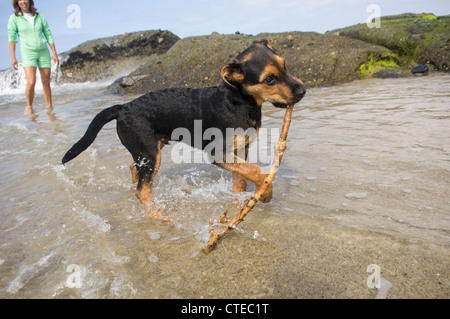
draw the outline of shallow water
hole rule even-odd
[[[24,102],[21,94],[0,95],[0,217],[0,297],[9,298],[315,298],[327,297],[374,298],[377,292],[365,285],[368,264],[381,264],[383,278],[393,285],[387,297],[449,297],[450,197],[450,125],[449,100],[450,75],[434,74],[426,77],[402,79],[374,79],[327,87],[310,89],[304,99],[295,109],[288,140],[288,148],[274,182],[274,197],[270,204],[259,203],[238,228],[223,239],[212,254],[204,254],[201,250],[208,238],[208,225],[211,218],[215,220],[226,210],[232,211],[235,207],[230,173],[208,164],[173,164],[170,145],[164,148],[162,165],[155,181],[153,196],[155,201],[164,205],[174,224],[168,225],[148,219],[135,196],[129,169],[131,157],[115,136],[115,122],[107,124],[89,149],[64,167],[59,164],[63,155],[84,132],[94,115],[105,108],[131,98],[101,94],[102,83],[54,87],[54,113],[46,114],[42,95],[38,93],[35,104],[36,117],[23,116]],[[285,111],[264,105],[263,127],[280,128]],[[247,192],[238,198],[241,202],[252,196],[252,184]],[[75,281],[67,282],[71,275],[78,276]]]

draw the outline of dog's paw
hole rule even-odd
[[[146,215],[153,219],[165,222],[170,224],[172,222],[170,217],[163,215],[163,213],[165,209],[164,205],[152,203],[152,204],[145,207],[145,211]]]

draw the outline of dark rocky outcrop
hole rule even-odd
[[[168,31],[142,31],[89,41],[82,44],[61,55],[61,66],[62,76],[60,80],[64,82],[80,82],[104,80],[111,78],[115,78],[121,75],[127,74],[141,65],[151,56],[165,53],[169,49],[179,40],[179,37]]]

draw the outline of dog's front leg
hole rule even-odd
[[[233,192],[236,193],[245,192],[247,187],[247,180],[240,174],[236,172],[232,172],[233,188]]]
[[[264,183],[265,178],[269,175],[258,165],[252,163],[246,162],[240,163],[217,163],[218,166],[223,168],[233,173],[233,184],[235,181],[238,183],[233,186],[234,190],[242,189],[244,184],[243,185],[242,179],[251,181],[255,184],[257,188]],[[273,189],[272,184],[270,184],[259,200],[266,203],[271,201]],[[239,174],[242,177],[238,177]]]

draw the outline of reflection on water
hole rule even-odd
[[[107,124],[91,147],[65,168],[59,164],[64,153],[84,132],[94,115],[102,109],[130,98],[100,94],[95,88],[55,89],[53,113],[47,115],[36,97],[36,119],[23,116],[23,104],[20,97],[0,97],[0,177],[0,296],[6,298],[183,298],[219,297],[248,298],[347,297],[370,297],[377,293],[360,284],[366,279],[365,267],[374,261],[364,259],[371,252],[364,244],[376,235],[379,240],[368,245],[382,245],[386,256],[397,255],[391,248],[403,241],[438,252],[443,264],[448,266],[449,230],[450,141],[449,98],[450,76],[441,74],[419,78],[359,81],[337,86],[311,89],[294,112],[286,153],[274,183],[274,199],[268,204],[259,203],[235,232],[223,240],[216,251],[207,256],[200,251],[208,238],[209,218],[217,219],[224,211],[235,208],[231,177],[228,172],[207,164],[174,164],[170,159],[170,145],[164,149],[161,169],[155,181],[154,200],[165,205],[174,223],[168,226],[148,219],[135,196],[129,169],[132,158],[116,138],[114,123]],[[284,110],[264,106],[263,126],[277,128],[281,126]],[[78,265],[81,287],[73,288],[67,282],[69,265]],[[392,292],[402,284],[391,269]],[[242,202],[253,194],[254,186],[250,186],[248,192],[237,198]],[[410,288],[406,285],[397,296],[408,296]],[[350,253],[341,243],[354,242]],[[427,251],[422,255],[431,260],[436,257]],[[355,273],[357,280],[348,279],[349,273]],[[356,271],[347,263],[354,259]],[[448,275],[440,268],[440,277]],[[338,259],[347,254],[353,258]]]

